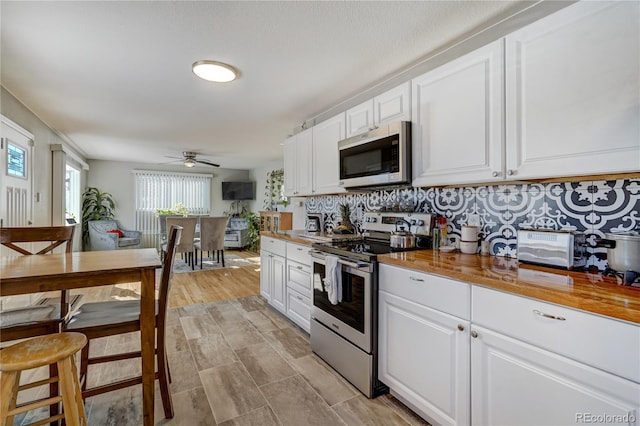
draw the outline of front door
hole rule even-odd
[[[32,182],[33,160],[33,135],[5,117],[0,115],[1,126],[0,141],[0,226],[28,226],[32,224]]]

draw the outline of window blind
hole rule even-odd
[[[209,215],[211,202],[211,182],[214,175],[206,174],[185,173],[137,170],[133,172],[135,176],[135,217],[136,229],[142,232],[142,247],[158,247],[160,230],[159,220],[156,214],[156,208],[167,209],[171,208],[177,203],[181,203],[186,206],[190,215]]]

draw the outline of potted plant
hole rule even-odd
[[[114,218],[115,203],[110,193],[100,191],[97,187],[87,187],[82,195],[82,233],[83,245],[88,244],[89,236],[88,222],[92,220],[109,220]]]
[[[260,228],[260,218],[255,212],[246,210],[248,211],[243,212],[240,217],[244,218],[247,222],[247,231],[248,247],[250,251],[256,252],[259,250]]]

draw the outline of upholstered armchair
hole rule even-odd
[[[122,229],[117,220],[98,220],[98,221],[88,221],[90,246],[92,251],[126,249],[138,248],[140,244],[142,232],[138,231]]]

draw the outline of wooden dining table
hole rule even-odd
[[[162,267],[160,258],[155,248],[108,251],[78,252],[64,254],[36,255],[0,258],[0,296],[6,296],[110,285],[121,283],[140,282],[140,307],[143,402],[143,425],[148,426],[154,425],[155,345],[155,270]]]

